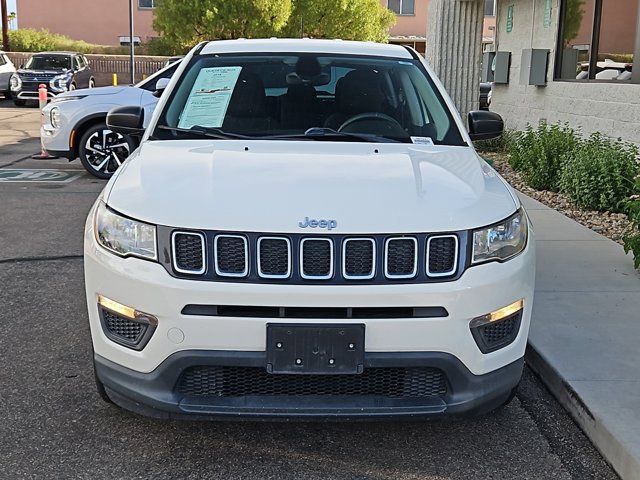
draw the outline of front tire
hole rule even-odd
[[[88,85],[88,88],[95,88],[95,80],[92,78],[91,78]]]
[[[115,172],[129,155],[135,148],[134,140],[130,137],[121,135],[108,129],[105,123],[102,122],[91,127],[82,135],[79,145],[79,157],[82,164],[89,173],[100,179],[109,179]]]

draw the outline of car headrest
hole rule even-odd
[[[243,71],[237,81],[227,110],[227,115],[237,117],[244,117],[265,116],[266,112],[266,98],[264,85],[261,79],[257,74]]]
[[[353,114],[381,111],[386,98],[382,87],[383,83],[382,76],[379,72],[371,69],[360,69],[351,71],[341,79],[339,81],[336,87],[336,99],[340,111],[344,113]]]

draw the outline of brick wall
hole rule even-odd
[[[502,115],[508,128],[523,129],[527,124],[536,125],[542,120],[549,122],[565,121],[587,134],[597,131],[609,136],[640,144],[640,85],[628,83],[576,82],[552,81],[556,47],[559,0],[553,0],[551,26],[544,28],[544,0],[498,0],[497,50],[512,52],[510,85],[494,85],[491,109]],[[522,51],[526,48],[545,48],[551,51],[547,75],[548,83],[546,87],[520,85],[520,68]],[[514,5],[513,32],[506,32],[507,5]]]

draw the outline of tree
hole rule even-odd
[[[381,5],[380,0],[294,0],[294,8],[286,29],[287,35],[294,37],[305,36],[315,38],[339,38],[347,40],[366,40],[384,42],[388,41],[388,31],[395,21],[395,15],[389,10]]]
[[[563,40],[566,47],[570,46],[570,42],[578,36],[581,27],[584,14],[584,8],[585,0],[568,0],[567,3],[566,9]]]
[[[179,53],[203,40],[244,38],[287,37],[339,38],[357,40],[387,41],[388,30],[395,20],[393,13],[381,5],[379,0],[163,0],[157,0],[154,21],[154,29],[162,34],[162,45],[166,45],[167,53]]]
[[[165,36],[165,41],[179,49],[186,49],[203,40],[261,37],[268,37],[278,35],[285,25],[292,11],[292,0],[157,0],[154,19],[154,29]]]

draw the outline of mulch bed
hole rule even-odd
[[[556,210],[583,225],[621,244],[623,235],[631,231],[632,225],[625,214],[620,213],[602,212],[581,209],[573,204],[567,196],[563,194],[549,191],[541,191],[535,190],[525,185],[518,172],[514,171],[508,162],[508,158],[505,154],[489,153],[482,153],[483,157],[491,159],[494,168],[515,188],[521,192]]]

